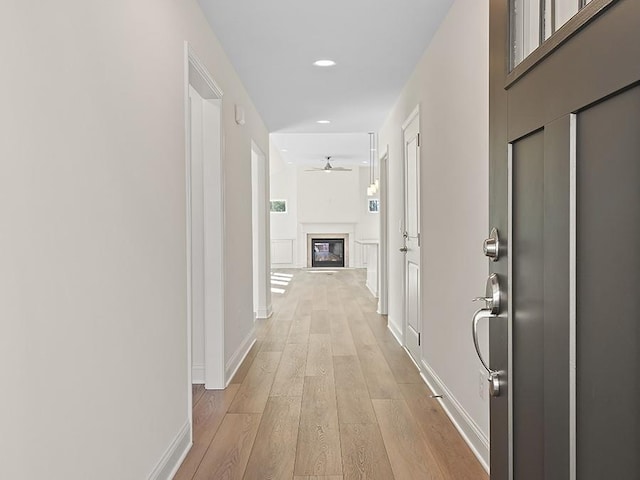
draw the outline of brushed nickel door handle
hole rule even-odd
[[[485,318],[487,319],[496,318],[500,311],[500,286],[497,274],[491,274],[487,280],[486,293],[486,297],[477,297],[472,301],[485,301],[485,306],[477,310],[472,317],[472,338],[477,355],[482,365],[487,372],[489,384],[489,391],[491,396],[496,397],[500,395],[500,379],[499,372],[491,369],[483,357],[479,345],[477,328],[480,320]]]

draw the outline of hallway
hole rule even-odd
[[[175,478],[179,480],[228,479],[379,479],[383,480],[438,479],[486,479],[487,475],[442,409],[422,380],[415,366],[387,329],[385,318],[376,313],[376,301],[364,286],[364,270],[322,271],[284,270],[277,273],[286,285],[276,285],[285,292],[274,296],[274,314],[269,320],[257,322],[257,341],[227,389],[223,391],[206,391],[200,386],[194,386],[193,405],[194,444]]]

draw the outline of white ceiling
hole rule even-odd
[[[200,5],[236,69],[256,106],[271,132],[308,133],[345,133],[374,131],[379,129],[453,0],[199,0]],[[338,66],[323,69],[312,66],[313,61],[326,58],[336,61]],[[331,120],[330,125],[318,125],[316,120]]]

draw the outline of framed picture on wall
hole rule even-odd
[[[271,200],[270,203],[270,212],[273,213],[286,213],[287,211],[287,204],[286,200]]]
[[[379,209],[380,205],[379,204],[380,200],[378,199],[368,199],[368,212],[371,213],[379,213]]]

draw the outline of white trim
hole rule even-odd
[[[404,131],[411,123],[420,113],[420,105],[418,104],[403,123],[401,129]]]
[[[576,345],[577,320],[576,307],[577,297],[576,282],[577,214],[577,114],[570,114],[570,169],[569,174],[570,180],[570,205],[569,210],[570,227],[569,250],[569,469],[569,480],[577,480],[577,438],[576,434],[577,416],[576,394],[577,388],[577,368]]]
[[[204,384],[205,382],[205,368],[204,364],[200,365],[193,365],[191,369],[192,375],[192,384]]]
[[[224,384],[224,323],[225,301],[224,283],[226,269],[224,252],[225,248],[224,235],[225,230],[224,209],[224,173],[222,167],[224,155],[224,137],[222,129],[222,97],[223,93],[189,44],[184,42],[185,60],[184,104],[185,118],[185,170],[187,214],[187,307],[187,334],[188,384],[187,405],[189,418],[192,419],[192,370],[191,362],[192,352],[191,325],[192,321],[191,302],[191,239],[192,218],[191,213],[191,138],[189,98],[189,86],[195,82],[211,90],[210,98],[204,99],[215,104],[219,110],[217,116],[219,138],[214,139],[219,143],[216,149],[217,155],[215,165],[203,164],[203,175],[205,210],[204,214],[205,222],[205,283],[209,283],[205,297],[205,324],[204,328],[205,356],[205,388],[222,388]],[[215,205],[216,212],[206,210],[207,205]],[[199,78],[191,78],[191,69]]]
[[[508,397],[508,470],[509,480],[513,480],[514,476],[514,449],[513,404],[513,255],[509,252],[507,257],[508,265],[508,288],[507,299],[508,310],[507,314],[508,322],[508,371],[507,373]],[[507,174],[508,180],[508,225],[507,244],[510,249],[513,244],[513,146],[510,142],[508,146],[507,158],[508,156],[508,170]]]
[[[426,362],[422,359],[421,364],[421,377],[434,393],[442,396],[439,400],[442,407],[460,434],[471,449],[486,471],[489,472],[490,443],[488,439],[440,378]]]
[[[271,269],[288,268],[296,268],[295,260],[296,256],[295,246],[298,240],[294,238],[271,238],[271,246],[270,255]],[[288,252],[287,262],[281,262],[282,256],[274,256],[274,251],[277,247],[279,249],[283,246]]]
[[[255,328],[252,328],[248,335],[245,338],[236,351],[230,358],[225,367],[225,378],[226,376],[225,389],[229,385],[234,376],[256,341],[256,335]]]
[[[402,346],[404,347],[404,343],[403,334],[401,329],[396,323],[392,321],[390,317],[388,317],[387,320],[387,327],[393,335],[398,343]]]
[[[255,314],[257,319],[266,319],[270,318],[273,314],[273,309],[271,304],[269,304],[269,305],[263,308],[258,308],[258,310]]]
[[[192,256],[191,247],[192,242],[191,237],[192,224],[191,205],[191,126],[191,113],[189,91],[189,46],[187,41],[184,45],[184,114],[185,136],[185,158],[186,228],[186,269],[187,327],[187,410],[189,425],[192,425],[193,412],[192,411],[192,307],[191,300],[192,294],[191,275],[192,277],[191,260]]]
[[[150,480],[172,480],[178,469],[191,448],[193,444],[191,438],[191,422],[188,420],[181,428],[164,453],[161,458],[147,478]]]
[[[224,93],[209,73],[203,62],[199,58],[188,42],[185,40],[185,50],[188,60],[187,69],[190,63],[197,72],[211,89],[214,95],[219,99],[223,98]]]

